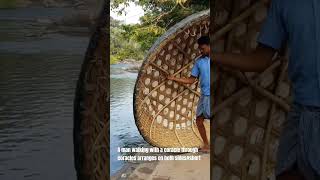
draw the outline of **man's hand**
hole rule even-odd
[[[228,66],[232,68],[237,69],[241,71],[254,72],[260,72],[266,69],[272,63],[272,59],[274,55],[277,51],[273,49],[265,46],[259,45],[255,51],[251,53],[247,54],[224,53],[215,53],[213,56],[213,62],[215,62],[222,65]]]
[[[166,78],[169,80],[173,80],[174,82],[176,78],[172,75],[170,75]]]
[[[175,81],[180,83],[189,84],[193,84],[196,80],[196,78],[195,77],[181,78],[177,78],[171,75],[170,75],[166,78],[169,80]]]

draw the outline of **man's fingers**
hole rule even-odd
[[[174,79],[174,77],[170,75],[171,76],[167,76],[167,79],[172,80]]]

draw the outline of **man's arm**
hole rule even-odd
[[[253,72],[258,71],[258,72],[262,71],[268,67],[271,63],[272,58],[276,51],[281,49],[284,45],[288,38],[288,32],[285,23],[284,19],[283,8],[287,8],[285,1],[279,0],[272,0],[271,3],[266,20],[265,21],[259,34],[257,41],[259,44],[255,51],[249,54],[236,54],[232,53],[218,54],[220,53],[214,54],[212,60],[218,64],[224,65],[236,69],[243,71],[249,71]]]
[[[276,50],[270,47],[259,44],[259,45],[254,52],[247,54],[225,53],[214,53],[213,56],[213,62],[233,68],[241,71],[252,72],[260,72],[267,68],[271,63]]]
[[[196,80],[196,78],[192,76],[187,78],[179,78],[172,76],[168,76],[168,79],[171,80],[181,83],[188,84],[193,84]]]

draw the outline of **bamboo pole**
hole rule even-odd
[[[263,1],[259,1],[257,2],[242,13],[237,17],[232,20],[231,21],[231,22],[226,25],[221,29],[214,33],[213,37],[213,41],[215,41],[219,39],[220,37],[224,35],[231,30],[237,25],[243,21],[245,19],[254,13],[259,7],[264,5],[265,2]]]

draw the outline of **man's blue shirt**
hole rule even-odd
[[[285,43],[288,43],[290,58],[289,56],[288,74],[292,84],[293,95],[294,101],[304,105],[320,106],[320,25],[320,1],[316,0],[272,0],[272,1],[266,20],[258,37],[258,42],[276,49],[281,49]]]
[[[202,56],[196,60],[191,72],[191,75],[195,77],[200,77],[200,81],[201,91],[202,95],[210,96],[210,58],[207,56]]]

